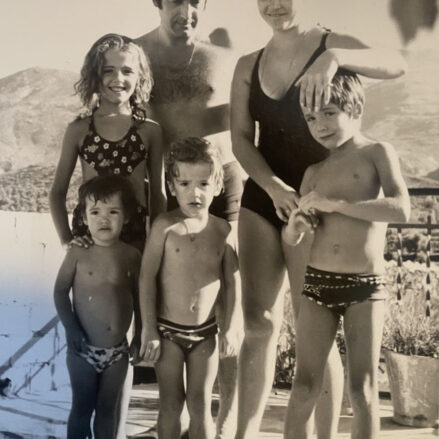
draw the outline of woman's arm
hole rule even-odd
[[[406,70],[406,63],[401,54],[394,50],[371,48],[357,38],[349,35],[334,33],[329,33],[326,44],[327,50],[320,55],[298,82],[300,86],[300,104],[312,109],[313,104],[318,110],[320,106],[328,103],[330,96],[330,85],[333,77],[339,68],[344,68],[358,74],[377,79],[387,79],[396,78],[404,74]]]
[[[150,224],[152,224],[156,217],[161,213],[166,211],[166,196],[164,170],[164,148],[163,144],[162,131],[159,125],[154,122],[149,122],[144,124],[144,131],[146,128],[149,147],[148,153],[147,168],[149,184],[149,206]]]
[[[261,187],[266,191],[273,200],[277,213],[282,220],[288,221],[288,214],[295,208],[297,195],[294,189],[285,184],[280,178],[275,175],[255,146],[254,144],[255,130],[255,123],[249,112],[249,103],[251,74],[255,59],[255,53],[241,58],[236,66],[232,84],[231,99],[231,126],[232,148],[235,155],[241,165],[251,178]]]
[[[75,168],[78,156],[78,141],[80,137],[81,127],[81,121],[74,121],[68,126],[64,136],[60,158],[56,169],[55,176],[49,195],[50,209],[53,221],[62,245],[66,245],[72,240],[73,236],[68,222],[68,218],[66,206],[66,197],[71,177]]]
[[[224,295],[222,302],[224,303],[224,326],[221,330],[220,337],[220,357],[235,356],[239,353],[240,335],[240,323],[242,319],[241,294],[241,287],[238,263],[238,258],[234,248],[235,244],[232,230],[230,230],[226,241],[222,264],[223,278],[223,287],[221,290]]]

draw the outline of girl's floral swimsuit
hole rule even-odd
[[[128,178],[133,172],[136,166],[147,159],[147,155],[146,148],[137,130],[139,122],[134,119],[131,127],[125,136],[120,141],[109,141],[100,136],[96,131],[93,116],[90,119],[89,130],[85,137],[83,142],[79,149],[79,156],[92,167],[95,169],[98,175],[103,176],[117,174]],[[147,211],[145,207],[139,204],[138,205],[135,213],[124,227],[121,234],[121,239],[125,242],[132,244],[136,243],[142,246],[145,241],[146,235],[146,221]],[[88,227],[83,221],[79,206],[73,210],[72,231],[74,236],[82,236],[88,233]]]

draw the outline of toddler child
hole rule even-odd
[[[211,402],[212,390],[218,367],[218,353],[216,337],[218,330],[215,314],[215,306],[220,295],[224,295],[225,307],[225,323],[219,338],[219,353],[224,356],[236,355],[238,343],[238,323],[237,289],[239,292],[237,257],[234,251],[231,228],[227,221],[209,214],[209,206],[222,187],[222,166],[218,150],[204,138],[187,138],[172,143],[167,159],[167,175],[170,191],[177,198],[178,208],[159,216],[152,227],[143,256],[140,279],[140,307],[143,325],[142,330],[140,356],[155,362],[160,394],[160,407],[158,423],[158,434],[161,439],[174,439],[179,437],[181,428],[180,415],[186,400],[190,418],[189,433],[192,439],[214,439],[215,433],[211,413]],[[184,384],[183,372],[186,366],[186,391]]]
[[[131,213],[135,211],[136,199],[128,180],[120,176],[98,176],[89,180],[79,188],[79,204],[84,222],[88,227],[94,245],[87,249],[76,245],[68,250],[57,277],[54,290],[54,301],[60,319],[66,331],[67,347],[67,363],[72,389],[72,404],[68,422],[67,439],[78,439],[89,438],[91,417],[94,411],[94,438],[99,439],[116,438],[118,402],[128,369],[129,349],[126,335],[132,320],[134,303],[137,299],[138,274],[141,256],[137,249],[121,241],[120,236],[123,225],[129,221]],[[73,298],[68,297],[71,289]]]

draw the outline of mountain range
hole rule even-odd
[[[78,97],[74,95],[73,85],[78,78],[77,73],[51,69],[31,68],[0,79],[0,210],[47,210],[47,194],[60,151],[63,134],[67,126],[82,110]],[[439,187],[439,83],[437,79],[439,71],[439,59],[435,51],[407,53],[409,71],[405,76],[394,80],[377,82],[367,86],[365,114],[363,120],[363,127],[366,133],[374,138],[392,143],[400,155],[404,175],[409,186],[416,187],[422,186]],[[37,191],[41,204],[30,204],[20,201],[29,190]]]

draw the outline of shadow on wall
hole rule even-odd
[[[414,39],[420,29],[425,28],[432,30],[436,22],[438,15],[438,7],[437,0],[391,0],[390,7],[390,14],[395,21],[402,36],[405,45]]]

